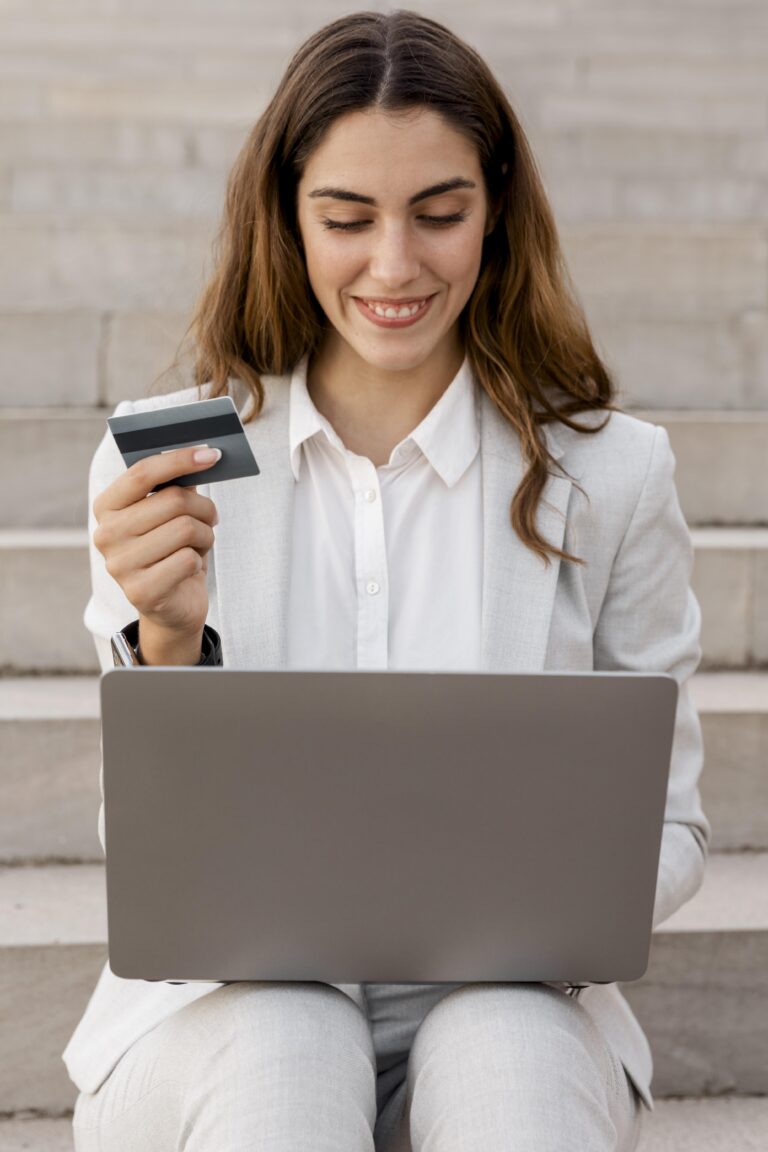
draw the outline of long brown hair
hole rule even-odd
[[[296,217],[296,189],[308,159],[332,123],[343,114],[374,107],[394,112],[427,106],[476,145],[495,225],[484,241],[481,268],[474,290],[459,318],[460,334],[474,377],[519,436],[523,457],[529,467],[512,500],[509,520],[522,541],[549,564],[549,553],[582,565],[583,560],[551,546],[536,531],[536,510],[553,460],[537,427],[554,420],[589,435],[602,429],[614,407],[614,383],[596,351],[561,252],[555,222],[526,136],[504,93],[479,54],[439,22],[405,9],[388,13],[362,11],[336,20],[311,35],[294,54],[270,103],[251,130],[228,176],[224,217],[214,242],[214,271],[200,295],[189,328],[194,340],[194,382],[211,397],[228,393],[228,377],[240,378],[253,396],[246,423],[260,414],[265,396],[260,376],[290,373],[303,356],[317,350],[329,325],[307,277]],[[583,427],[568,418],[577,412],[606,409],[604,423]]]

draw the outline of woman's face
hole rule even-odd
[[[486,189],[474,145],[430,110],[420,109],[396,116],[376,110],[349,113],[335,121],[307,164],[297,190],[297,216],[310,284],[333,329],[365,361],[382,369],[402,370],[419,366],[443,344],[454,345],[456,321],[472,292],[480,270],[484,233],[490,230]],[[431,298],[418,319],[405,326],[382,326],[363,302],[367,301],[398,308],[398,301],[420,301]],[[461,185],[439,192],[439,184]]]

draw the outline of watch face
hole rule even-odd
[[[111,638],[111,648],[113,656],[113,662],[115,667],[131,667],[140,666],[136,653],[123,632],[117,632]]]

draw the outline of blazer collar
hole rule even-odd
[[[287,615],[294,487],[289,450],[289,402],[290,376],[264,377],[265,401],[261,414],[244,426],[261,474],[220,485],[214,495],[220,519],[216,532],[216,626],[221,635],[226,668],[287,668]],[[511,524],[508,511],[525,470],[517,435],[482,389],[479,393],[484,525],[481,667],[490,672],[534,672],[543,670],[560,563],[559,558],[550,556],[549,566],[520,541]],[[538,532],[551,544],[562,549],[571,482],[567,477],[549,474],[537,513]],[[559,460],[564,452],[553,425],[544,425],[544,434],[552,457]],[[240,380],[229,381],[237,408],[242,412],[249,395]]]

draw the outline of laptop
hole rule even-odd
[[[104,783],[109,962],[116,976],[149,980],[381,982],[609,982],[639,979],[647,967],[678,687],[672,675],[624,672],[534,673],[247,670],[187,667],[111,668],[100,680]]]

